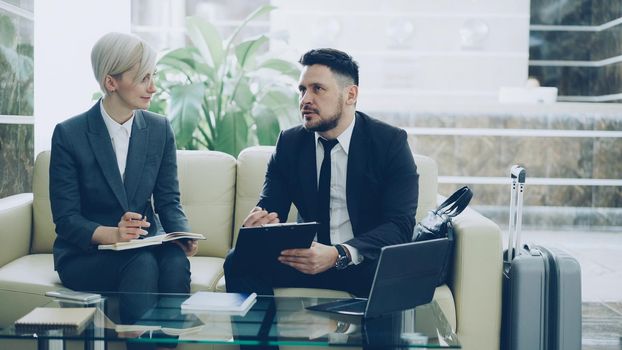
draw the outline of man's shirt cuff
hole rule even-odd
[[[347,249],[350,254],[351,260],[350,264],[358,265],[359,264],[364,260],[364,256],[360,255],[357,249],[347,244],[343,244]]]

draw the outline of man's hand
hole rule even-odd
[[[184,239],[180,240],[177,240],[171,241],[181,247],[182,249],[185,253],[187,257],[191,257],[197,254],[198,250],[198,242],[197,240],[189,239]]]
[[[275,224],[280,222],[278,216],[278,214],[274,212],[270,213],[267,211],[259,207],[256,207],[251,210],[250,214],[246,217],[243,223],[243,227],[254,227],[263,225],[268,224]]]
[[[309,249],[290,249],[282,251],[278,261],[292,267],[303,273],[312,275],[321,273],[335,266],[338,256],[338,250],[333,246],[321,244],[314,241]]]

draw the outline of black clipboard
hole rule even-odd
[[[289,223],[273,224],[255,227],[241,227],[239,233],[235,248],[236,257],[243,261],[255,264],[261,264],[264,266],[272,264],[280,264],[278,258],[282,250],[300,248],[305,249],[310,247],[315,237],[320,225],[316,222],[310,222],[306,223]]]

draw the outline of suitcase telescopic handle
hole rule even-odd
[[[520,247],[521,241],[520,237],[522,222],[522,213],[523,197],[526,175],[526,170],[522,167],[518,165],[513,165],[510,172],[511,184],[510,212],[508,246],[506,258],[506,262],[510,262],[514,257],[514,256],[520,254]]]
[[[518,165],[514,165],[511,169],[511,177],[512,179],[516,179],[518,183],[525,183],[526,175],[526,169]]]

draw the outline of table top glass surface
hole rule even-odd
[[[306,307],[336,300],[328,298],[258,296],[255,304],[243,315],[218,312],[193,312],[180,309],[181,304],[190,294],[158,294],[158,304],[148,311],[135,324],[127,325],[120,324],[118,317],[118,299],[121,293],[108,294],[95,305],[98,309],[92,322],[83,330],[78,331],[60,328],[44,329],[16,329],[13,323],[36,306],[57,307],[81,307],[85,305],[37,297],[39,305],[24,305],[22,310],[12,304],[12,314],[3,316],[0,325],[0,338],[13,338],[122,341],[148,343],[191,343],[257,345],[336,346],[439,348],[461,348],[458,339],[435,301],[418,307],[414,309],[370,319],[365,319],[359,316],[350,316],[307,310]],[[132,297],[142,297],[139,293]],[[2,300],[0,304],[10,301]]]

